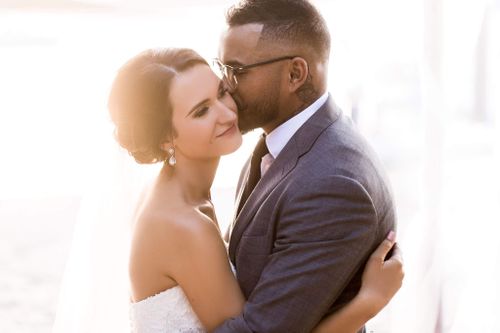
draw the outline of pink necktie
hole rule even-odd
[[[274,160],[273,156],[269,153],[268,153],[262,157],[261,163],[260,168],[261,166],[261,178],[262,178],[269,168],[274,161]]]

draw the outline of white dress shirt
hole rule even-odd
[[[328,97],[328,92],[326,92],[309,106],[305,109],[276,128],[266,136],[266,145],[269,151],[262,159],[261,164],[261,176],[265,173],[272,163],[277,157],[291,138],[302,125],[325,103]]]
[[[279,126],[266,136],[266,144],[270,153],[275,160],[279,154],[291,138],[302,125],[325,103],[328,97],[328,92],[326,92],[309,106],[305,109]]]

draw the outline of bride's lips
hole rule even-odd
[[[218,138],[223,137],[223,136],[232,134],[236,131],[237,127],[236,122],[230,126],[230,127],[220,134],[215,137]]]

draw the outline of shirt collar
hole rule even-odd
[[[325,103],[328,97],[328,92],[326,92],[309,106],[305,109],[276,128],[266,136],[266,144],[271,155],[272,155],[275,160],[279,154],[291,138],[302,125]]]

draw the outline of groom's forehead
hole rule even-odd
[[[244,63],[249,59],[253,57],[257,50],[263,26],[262,24],[256,23],[249,24],[241,25],[228,28],[222,35],[219,50],[219,56],[223,62],[228,64],[241,62]]]

